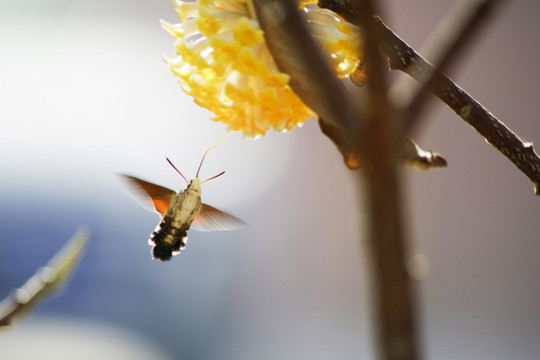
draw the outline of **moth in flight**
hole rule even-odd
[[[124,179],[152,201],[153,207],[163,217],[151,235],[148,243],[153,246],[152,251],[153,257],[161,261],[170,260],[172,256],[178,254],[185,248],[187,241],[187,233],[190,228],[201,231],[226,230],[233,230],[243,227],[246,223],[234,216],[201,202],[201,184],[224,174],[224,171],[203,181],[199,180],[199,172],[206,155],[210,150],[219,144],[222,140],[205,151],[195,177],[189,182],[167,157],[169,163],[182,177],[187,182],[187,187],[178,193],[172,190],[129,175],[119,175]]]

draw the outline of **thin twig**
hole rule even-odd
[[[444,167],[447,167],[447,161],[441,154],[431,151],[424,150],[411,139],[407,137],[403,137],[401,142],[402,146],[401,152],[401,164],[403,165],[425,170]],[[319,125],[321,132],[329,138],[334,144],[343,157],[344,164],[351,170],[357,169],[361,167],[363,162],[356,149],[351,147],[346,141],[341,128],[336,127],[320,118]]]
[[[402,154],[402,161],[404,165],[410,166],[425,170],[429,169],[445,167],[447,166],[447,162],[445,158],[436,152],[424,150],[417,145],[413,140],[407,137],[404,137],[404,142]]]
[[[442,73],[447,71],[454,65],[464,52],[464,51],[487,22],[492,16],[496,6],[500,0],[477,0],[475,1],[463,1],[458,4],[458,8],[453,11],[439,26],[435,33],[435,39],[428,40],[428,43],[437,44],[438,49],[438,53],[435,57],[434,66],[431,73],[425,73],[426,78],[416,93],[409,93],[411,97],[405,110],[404,133],[410,133],[412,129],[421,119],[421,114],[427,103],[428,94],[436,87]],[[407,96],[406,92],[402,92],[403,96]]]
[[[455,83],[446,76],[442,75],[431,91],[452,109],[466,122],[479,132],[487,141],[504,155],[533,182],[535,193],[540,196],[540,158],[533,148],[532,143],[524,141]],[[433,74],[433,66],[418,54],[382,22],[380,18],[374,18],[374,22],[384,35],[382,49],[388,58],[391,70],[401,70],[416,80],[422,82],[426,79],[426,74]],[[358,25],[358,15],[362,8],[356,4],[356,0],[319,0],[319,6],[332,10],[351,23]]]
[[[26,281],[24,285],[12,292],[12,294],[0,302],[0,327],[10,325],[15,318],[28,312],[45,298],[62,289],[74,271],[84,252],[89,235],[85,228],[79,228],[69,241],[54,255],[44,267],[38,269],[34,275]]]
[[[437,97],[443,101],[492,145],[504,155],[533,182],[536,195],[540,195],[540,158],[533,148],[532,143],[524,141],[480,104],[450,79],[442,74],[440,78],[431,90]],[[433,67],[397,36],[379,19],[375,22],[385,33],[384,50],[390,61],[391,70],[399,70],[405,72],[413,78],[418,80],[422,78],[424,73],[432,71]]]

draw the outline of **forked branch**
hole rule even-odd
[[[531,142],[524,141],[503,123],[499,120],[449,78],[442,74],[432,81],[431,91],[452,109],[466,122],[482,135],[487,141],[504,155],[533,182],[536,195],[540,195],[540,158],[534,150]],[[434,73],[434,67],[428,62],[384,24],[380,18],[374,16],[373,21],[375,25],[383,35],[382,50],[388,58],[390,69],[403,71],[414,79],[423,83],[429,75]],[[319,6],[334,11],[351,23],[358,25],[359,13],[363,10],[356,0],[319,0]]]
[[[540,158],[533,148],[532,143],[524,141],[503,123],[494,116],[485,108],[449,78],[441,73],[437,81],[434,81],[431,91],[452,109],[466,122],[471,126],[493,146],[504,155],[533,182],[536,195],[540,195]],[[423,58],[391,31],[378,17],[375,22],[385,34],[385,39],[383,50],[389,59],[391,69],[403,71],[415,79],[421,79],[423,73],[432,71],[433,67]]]

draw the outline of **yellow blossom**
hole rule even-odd
[[[251,0],[173,0],[181,23],[173,25],[162,21],[163,27],[176,39],[175,50],[177,57],[173,59],[166,59],[172,71],[178,78],[184,92],[193,97],[195,102],[215,114],[214,120],[228,125],[229,129],[242,131],[245,136],[252,137],[264,135],[267,130],[288,131],[317,115],[303,103],[288,85],[289,75],[279,72],[265,44],[263,33],[253,13]],[[361,44],[357,28],[343,21],[334,13],[313,6],[314,0],[300,0],[299,7],[303,10],[313,36],[320,41],[321,47],[328,53],[331,65],[339,77],[345,77],[355,70],[362,55]]]

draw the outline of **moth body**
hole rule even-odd
[[[192,179],[187,188],[174,196],[167,211],[153,233],[150,236],[149,243],[154,246],[152,251],[153,257],[162,261],[168,260],[174,255],[180,252],[185,248],[187,241],[187,233],[191,226],[195,218],[199,213],[201,209],[201,188],[200,179],[196,177]]]
[[[169,260],[173,256],[184,250],[187,242],[187,233],[191,227],[199,231],[232,230],[243,227],[247,224],[234,216],[201,202],[201,184],[222,175],[224,171],[203,181],[198,177],[202,164],[207,153],[225,139],[226,135],[219,141],[211,147],[204,153],[195,177],[188,183],[186,178],[173,164],[167,157],[168,162],[182,177],[188,184],[184,190],[178,193],[172,190],[131,175],[120,175],[125,180],[142,194],[146,200],[150,200],[154,208],[162,217],[154,232],[150,235],[149,244],[153,246],[152,253],[154,258],[163,261]]]

